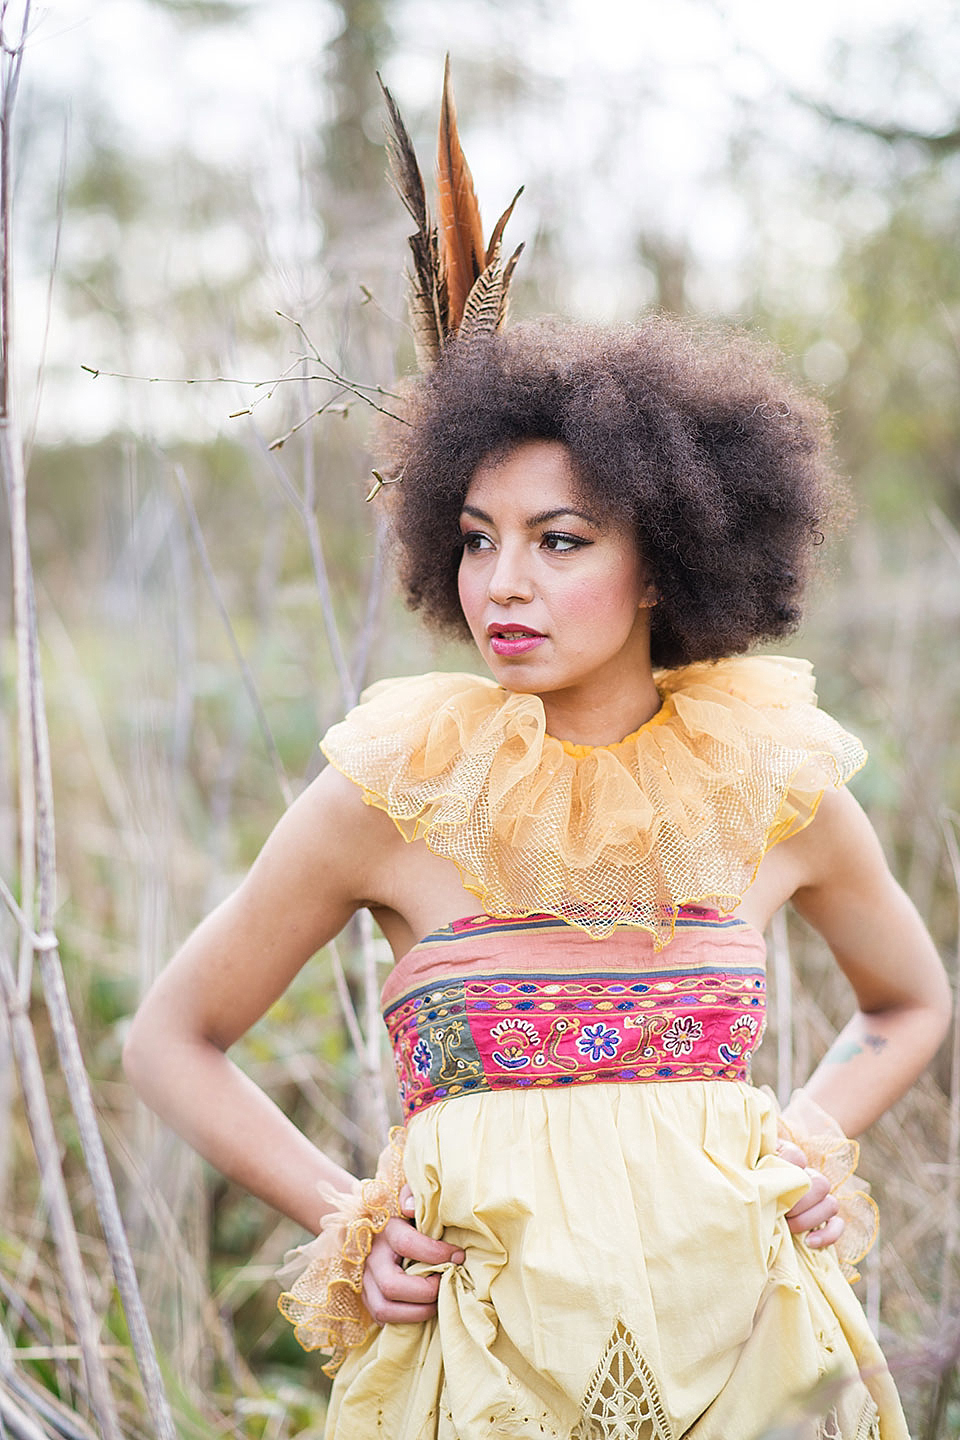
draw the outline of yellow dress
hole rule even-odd
[[[442,1266],[437,1319],[429,1324],[373,1327],[338,1367],[331,1399],[327,1440],[756,1440],[778,1424],[813,1440],[907,1440],[908,1432],[889,1372],[834,1251],[813,1252],[791,1234],[784,1215],[807,1188],[806,1174],[776,1155],[779,1115],[772,1095],[749,1084],[749,1058],[763,1031],[763,940],[757,931],[731,915],[768,845],[808,823],[825,786],[843,783],[864,758],[857,742],[815,707],[809,669],[800,662],[753,658],[658,675],[664,708],[635,737],[599,751],[564,745],[545,734],[540,702],[465,675],[385,682],[324,741],[327,755],[408,834],[455,860],[484,911],[425,938],[400,961],[384,987],[384,1010],[395,1051],[405,1125],[403,1169],[415,1197],[417,1227],[465,1250],[463,1264]],[[308,1270],[280,1303],[309,1348],[338,1331],[322,1281],[331,1272],[308,1254]],[[340,1229],[360,1264],[336,1270],[349,1301],[373,1230],[384,1224],[399,1178],[397,1141],[393,1183],[369,1190]],[[824,1136],[825,1153],[845,1149],[843,1140]]]

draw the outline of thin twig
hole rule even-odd
[[[303,495],[298,491],[275,452],[271,452],[259,431],[254,426],[254,431],[274,474],[299,515],[305,530],[329,648],[338,680],[344,707],[348,708],[356,702],[356,692],[336,616],[320,530],[316,515],[315,478],[309,453],[305,460]]]
[[[56,948],[58,944],[56,934],[51,931],[43,934],[33,930],[27,917],[21,908],[4,880],[0,876],[0,897],[6,905],[22,933],[26,933],[33,951],[37,952]]]
[[[44,320],[35,385],[35,395],[33,413],[24,445],[25,469],[29,471],[41,406],[45,372],[46,357],[52,316],[54,287],[59,270],[65,203],[67,168],[67,126],[65,120],[61,152],[55,213],[56,217],[53,251],[48,277],[44,311]]]
[[[330,953],[334,981],[343,1017],[355,1052],[361,1060],[366,1052],[366,1045],[346,979],[344,968],[335,941],[329,941],[327,947]]]
[[[6,952],[0,952],[0,992],[6,1009],[46,1205],[83,1360],[90,1405],[105,1440],[120,1440],[119,1418],[99,1343],[99,1324],[85,1274],[59,1156],[59,1149],[29,1010],[31,972],[35,953],[39,953],[45,998],[98,1209],[151,1414],[160,1440],[175,1440],[175,1432],[97,1124],[89,1084],[80,1051],[53,932],[56,868],[52,778],[26,513],[24,449],[12,410],[10,300],[12,280],[10,154],[13,109],[29,20],[30,2],[26,0],[19,44],[11,49],[0,27],[4,58],[0,145],[0,205],[3,247],[0,286],[0,463],[9,498],[18,697],[21,855],[21,904],[16,909],[20,934],[18,979]],[[14,899],[5,886],[7,904]]]
[[[950,1069],[949,1119],[945,1205],[944,1245],[941,1276],[940,1315],[942,1325],[952,1314],[954,1286],[954,1263],[960,1232],[960,1102],[960,1014],[955,1003],[953,1018]],[[960,855],[954,823],[949,815],[943,818],[943,832],[957,896],[960,901]],[[956,965],[956,983],[960,987],[960,914],[958,914]]]
[[[264,389],[304,379],[340,386],[351,393],[360,396],[360,391],[400,400],[400,395],[379,385],[366,385],[362,382],[349,380],[332,371],[326,374],[316,374],[308,373],[305,377],[297,373],[305,357],[298,355],[291,362],[287,370],[278,375],[263,379],[222,375],[206,376],[153,376],[109,370],[81,363],[79,368],[93,378],[112,378],[150,384],[194,385],[225,384]],[[242,410],[235,413],[239,416],[249,412]]]
[[[380,992],[376,964],[376,950],[372,917],[368,908],[362,908],[358,914],[364,987],[364,1014],[367,1045],[361,1057],[365,1065],[371,1109],[380,1145],[386,1144],[389,1122],[380,1064],[381,1030]]]
[[[78,1239],[59,1157],[59,1149],[37,1044],[26,1006],[21,1001],[9,955],[0,948],[0,994],[6,1009],[27,1117],[39,1169],[43,1193],[55,1241],[62,1280],[68,1297],[79,1343],[81,1347],[91,1405],[105,1440],[121,1440],[119,1420],[99,1347],[99,1323],[94,1312],[83,1268]]]
[[[294,794],[283,765],[252,674],[241,649],[215,574],[183,466],[176,464],[174,469],[202,568],[236,660],[250,701],[285,804],[292,804]]]
[[[352,672],[355,691],[359,693],[365,686],[385,588],[386,575],[383,514],[377,514],[374,529],[374,550],[369,576],[363,621],[354,648]]]
[[[357,385],[324,360],[300,321],[278,310],[277,314],[297,328],[309,350],[312,359],[326,371],[331,382],[341,385],[358,399],[371,406],[375,410],[406,424],[410,422],[375,403],[371,396],[376,395],[399,400],[400,396],[378,385],[372,386]]]
[[[787,1103],[793,1088],[793,1025],[792,1002],[792,975],[786,912],[782,907],[774,914],[771,924],[772,945],[776,991],[777,1040],[777,1096],[781,1107]]]
[[[284,433],[269,442],[269,449],[273,451],[281,449],[283,445],[313,420],[320,417],[326,413],[333,413],[345,416],[349,413],[349,404],[340,405],[336,403],[339,398],[345,391],[341,388],[329,401],[317,408],[310,411],[297,421]],[[240,411],[238,415],[246,412]]]

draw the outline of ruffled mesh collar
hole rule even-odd
[[[548,735],[539,697],[511,692],[480,676],[440,673],[378,682],[366,692],[362,703],[328,733],[321,748],[333,764],[362,788],[366,802],[385,810],[408,840],[423,839],[432,851],[456,863],[464,885],[491,915],[554,914],[600,938],[621,924],[652,931],[658,948],[669,941],[678,907],[710,901],[726,913],[737,907],[768,847],[803,828],[812,819],[824,789],[844,784],[867,758],[861,744],[818,708],[810,664],[781,657],[747,657],[659,672],[654,676],[664,704],[653,719],[618,744],[594,748],[567,744]]]

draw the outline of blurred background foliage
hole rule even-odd
[[[514,288],[514,316],[549,311],[630,322],[650,307],[722,315],[773,336],[837,414],[837,448],[857,514],[826,552],[807,627],[794,648],[816,661],[822,702],[867,740],[873,762],[855,788],[956,975],[960,565],[960,119],[953,85],[960,39],[950,3],[827,35],[815,81],[798,82],[771,46],[754,48],[756,6],[695,0],[668,7],[516,0],[508,7],[423,0],[107,0],[94,27],[85,6],[50,6],[27,56],[18,150],[19,329],[31,531],[54,758],[60,856],[59,934],[106,1135],[185,1434],[320,1435],[324,1380],[276,1315],[273,1272],[295,1229],[211,1174],[135,1106],[119,1073],[118,1052],[136,999],[187,931],[238,880],[288,798],[317,771],[317,739],[371,677],[474,664],[471,655],[426,639],[385,585],[377,506],[362,503],[376,455],[372,408],[343,386],[311,380],[310,344],[336,374],[385,390],[414,364],[403,312],[404,213],[385,180],[377,69],[397,95],[427,168],[445,48],[451,49],[465,146],[488,219],[526,182],[510,231],[528,242]],[[882,1204],[884,1231],[862,1293],[895,1361],[918,1436],[960,1434],[954,1362],[942,1347],[956,1318],[957,1078],[946,1055],[865,1142],[865,1169]],[[341,1162],[367,1172],[378,1147],[368,1079],[347,1033],[326,951],[238,1048],[240,1061]],[[0,1296],[8,1335],[50,1393],[82,1414],[84,1402],[10,1061],[0,1045]],[[793,919],[774,936],[776,1001],[761,1079],[787,1089],[814,1065],[850,1000],[815,938]],[[0,759],[0,870],[15,879],[12,654],[4,647]],[[60,1134],[94,1274],[104,1255],[63,1097]],[[244,103],[218,82],[262,43],[270,82]],[[122,1323],[105,1278],[101,1304],[120,1370],[129,1366]],[[353,926],[340,950],[358,1006],[363,935]],[[132,1374],[125,1420],[131,1435],[147,1433]],[[334,408],[273,443],[329,401]]]

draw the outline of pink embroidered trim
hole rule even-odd
[[[393,1046],[401,1101],[407,1117],[438,1101],[465,1094],[502,1089],[598,1082],[617,1083],[693,1080],[749,1080],[750,1057],[762,1037],[765,1012],[765,981],[762,969],[751,967],[697,968],[594,975],[493,973],[423,985],[389,1006],[384,1016]]]

